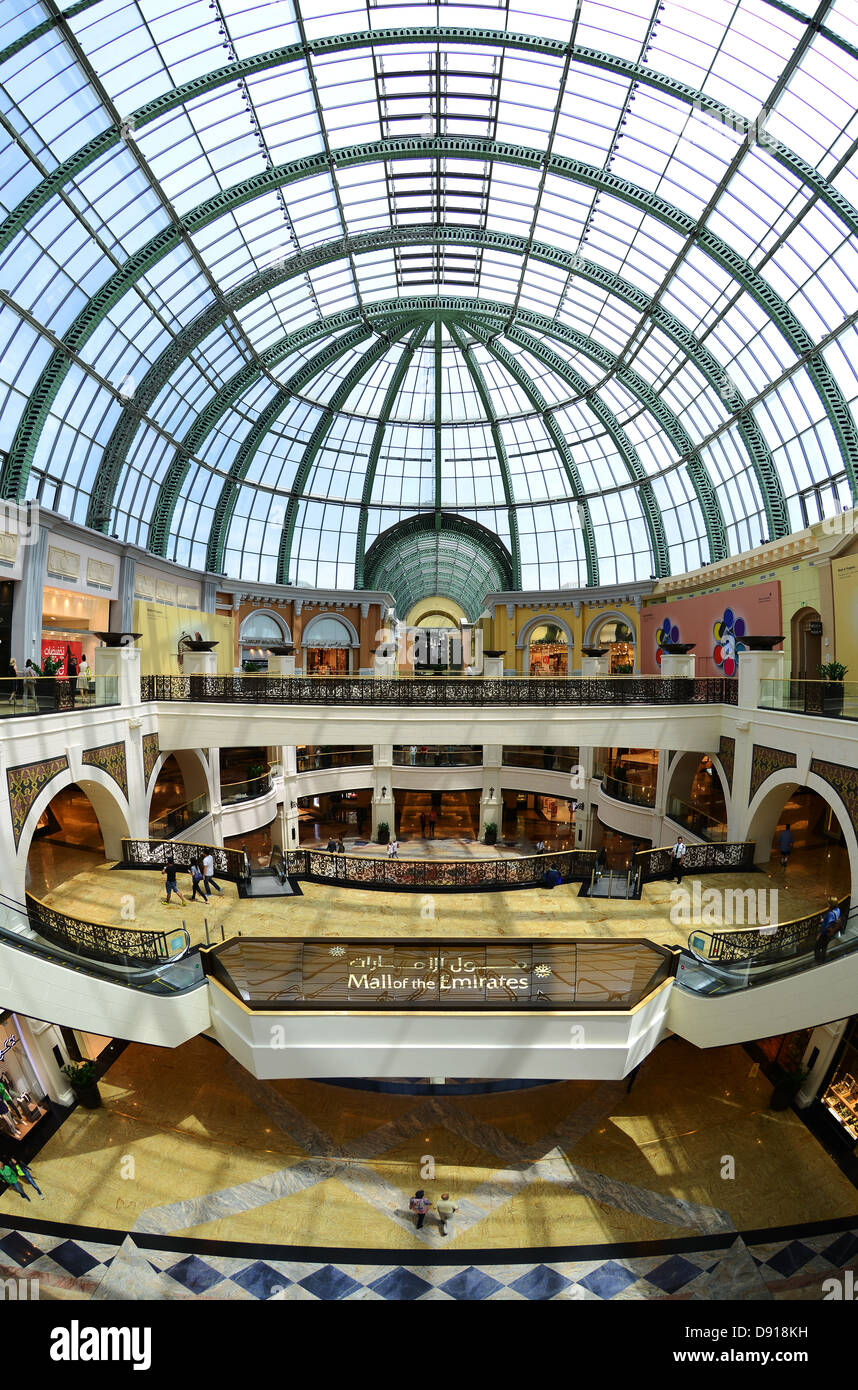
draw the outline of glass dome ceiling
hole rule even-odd
[[[0,306],[0,486],[6,500],[36,497],[69,517],[183,563],[257,581],[344,587],[363,583],[365,554],[379,535],[415,516],[436,525],[451,513],[494,534],[510,556],[515,587],[602,585],[684,571],[796,530],[858,498],[856,406],[858,12],[853,0],[791,5],[777,0],[582,0],[562,19],[504,3],[328,6],[316,0],[88,0],[5,0],[0,11]]]

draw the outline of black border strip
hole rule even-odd
[[[120,1246],[129,1235],[139,1249],[322,1264],[356,1264],[408,1266],[451,1266],[504,1264],[527,1265],[581,1262],[597,1259],[637,1258],[707,1250],[718,1251],[728,1249],[739,1236],[748,1245],[786,1241],[806,1236],[858,1230],[858,1215],[824,1221],[748,1231],[730,1231],[707,1235],[702,1234],[662,1241],[625,1242],[582,1246],[554,1246],[448,1250],[367,1249],[358,1247],[263,1245],[253,1242],[214,1240],[72,1225],[34,1218],[15,1219],[1,1214],[0,1228],[45,1234]]]

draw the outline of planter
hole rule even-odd
[[[496,829],[492,830],[486,829],[484,836],[484,843],[487,845],[494,845],[497,843],[498,833]]]
[[[668,643],[663,645],[663,650],[671,655],[685,655],[695,648],[696,643]]]
[[[275,644],[266,647],[266,651],[273,655],[290,655],[294,654],[295,648],[293,644]]]
[[[582,646],[581,650],[584,655],[588,657],[595,658],[601,657],[607,654],[609,648],[605,648],[594,646]]]
[[[94,1110],[102,1107],[102,1100],[97,1082],[93,1082],[88,1085],[80,1087],[73,1084],[71,1085],[77,1100],[81,1107],[90,1110]]]
[[[377,835],[377,844],[387,844],[390,840],[390,834],[389,827],[385,825],[379,827]]]
[[[129,645],[137,640],[141,637],[142,633],[126,632],[109,632],[97,631],[92,634],[99,638],[104,645],[110,648],[116,648]]]
[[[211,651],[220,643],[216,640],[212,640],[184,639],[182,644],[185,650],[196,652],[206,652]]]
[[[768,635],[750,636],[746,634],[740,639],[742,644],[748,651],[772,651],[777,645],[783,641],[783,634],[779,635]]]
[[[825,682],[822,687],[822,696],[823,714],[834,717],[841,717],[844,699],[844,686],[842,682]]]

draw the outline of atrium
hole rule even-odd
[[[824,1302],[858,1268],[858,830],[858,10],[852,0],[578,0],[555,15],[510,4],[275,0],[2,0],[0,30],[0,1291],[35,1281],[39,1302],[189,1301],[569,1301],[712,1305],[735,1300]]]

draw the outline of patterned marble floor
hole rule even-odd
[[[105,1231],[99,1241],[72,1229],[48,1233],[24,1221],[16,1228],[0,1225],[0,1279],[37,1280],[40,1301],[222,1300],[245,1301],[504,1301],[779,1300],[818,1300],[824,1297],[823,1280],[858,1266],[858,1221],[840,1223],[840,1228],[767,1232],[768,1239],[746,1241],[734,1233],[698,1249],[687,1241],[668,1242],[645,1253],[607,1247],[602,1252],[565,1250],[560,1258],[496,1262],[488,1251],[462,1263],[392,1263],[385,1253],[363,1252],[359,1261],[343,1258],[342,1251],[316,1252],[318,1258],[286,1257],[279,1247],[240,1248],[185,1241],[180,1249],[145,1237]]]
[[[47,894],[45,901],[69,914],[99,923],[129,922],[128,903],[133,904],[134,922],[143,929],[163,930],[184,921],[194,943],[205,942],[204,918],[219,936],[222,925],[226,934],[303,936],[324,935],[347,937],[397,936],[612,937],[645,937],[661,945],[686,944],[689,927],[670,922],[672,882],[646,884],[640,901],[590,899],[579,895],[580,884],[564,885],[555,889],[531,888],[502,893],[393,893],[302,883],[302,896],[285,899],[239,899],[235,885],[224,881],[222,897],[213,894],[208,904],[186,902],[187,906],[163,903],[163,880],[159,873],[88,865]],[[825,895],[814,877],[795,878],[784,894],[776,874],[749,873],[700,876],[701,894],[710,886],[719,890],[779,888],[778,915],[783,922],[825,905]],[[181,875],[180,889],[185,897],[186,875]]]

